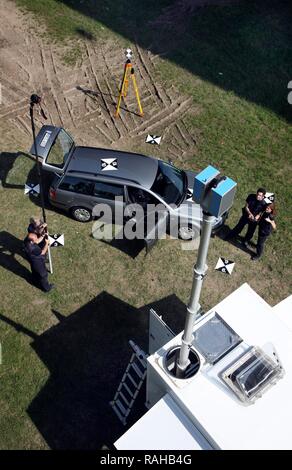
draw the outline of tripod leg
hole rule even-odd
[[[144,115],[143,110],[141,104],[139,93],[135,77],[134,73],[134,69],[132,69],[131,74],[133,84],[135,92],[138,105],[140,114],[140,116],[142,116]]]
[[[122,97],[125,97],[127,93],[128,87],[128,80],[127,76],[128,70],[128,64],[126,63],[125,65],[123,77],[121,86],[119,94],[118,102],[115,114],[115,117],[119,117],[119,113],[121,102]]]
[[[132,66],[129,64],[127,64],[126,69],[124,82],[123,97],[126,97],[128,92],[129,81],[128,77],[129,65]]]
[[[114,116],[117,117],[119,116],[120,105],[121,103],[122,94],[120,91],[119,95],[118,102],[115,114]]]

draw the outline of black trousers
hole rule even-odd
[[[31,267],[32,277],[34,284],[38,287],[47,292],[48,291],[50,290],[50,285],[48,281],[48,274],[45,266],[45,262],[43,260],[43,263],[39,263],[35,264],[36,263],[31,263]]]
[[[248,224],[248,229],[246,234],[244,238],[245,241],[250,241],[252,238],[256,229],[257,225],[257,223],[249,219],[244,215],[242,215],[239,221],[235,227],[229,232],[228,237],[229,238],[237,236],[242,231],[246,224],[247,226]]]
[[[257,256],[261,256],[264,250],[264,245],[268,236],[269,235],[261,235],[259,234],[256,248],[257,254]]]

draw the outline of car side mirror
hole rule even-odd
[[[168,163],[173,166],[174,164],[172,160],[170,159],[168,159]]]

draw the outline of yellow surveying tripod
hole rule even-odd
[[[127,95],[129,83],[129,79],[128,77],[130,72],[130,74],[134,88],[138,105],[140,114],[140,116],[144,116],[142,108],[138,89],[134,72],[134,69],[130,60],[131,59],[128,59],[125,64],[124,68],[124,72],[121,86],[116,110],[115,115],[115,117],[118,117],[119,115],[120,108],[122,96],[124,99]]]

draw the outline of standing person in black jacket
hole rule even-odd
[[[48,279],[48,273],[46,269],[45,262],[45,256],[49,246],[49,242],[47,237],[45,234],[38,238],[37,234],[30,232],[27,236],[24,241],[24,249],[28,259],[30,263],[33,281],[37,287],[40,287],[43,291],[48,292],[55,286],[53,284],[49,284]]]
[[[262,214],[259,221],[259,226],[258,239],[256,249],[256,255],[252,256],[251,260],[255,261],[259,259],[262,255],[264,249],[264,245],[268,237],[271,233],[273,229],[276,230],[276,224],[274,220],[275,216],[275,207],[274,203],[267,205],[265,210]]]
[[[225,240],[229,240],[240,234],[240,233],[247,224],[248,226],[248,230],[241,243],[247,248],[248,243],[252,238],[256,229],[261,213],[265,210],[266,204],[264,200],[266,192],[265,188],[259,188],[256,194],[249,194],[246,200],[245,206],[242,210],[242,215],[239,221],[235,227],[230,231]]]

